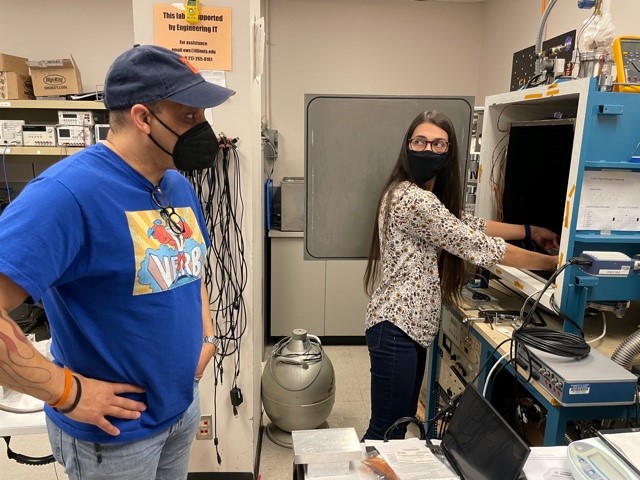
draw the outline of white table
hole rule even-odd
[[[25,414],[12,413],[3,411],[0,411],[0,436],[9,436],[47,433],[44,411]]]
[[[0,387],[0,405],[6,409],[21,410],[35,413],[16,413],[0,409],[0,436],[8,436],[28,434],[37,434],[46,433],[46,428],[45,415],[43,409],[44,402],[33,397],[8,389]]]
[[[524,467],[524,472],[528,480],[543,480],[549,477],[549,472],[553,470],[557,471],[561,470],[565,471],[570,470],[566,446],[548,446],[546,447],[532,447],[530,455]],[[373,480],[374,477],[371,472],[362,465],[360,461],[351,462],[349,476],[334,477],[332,478],[343,480]],[[305,480],[304,469],[304,465],[294,465],[294,480]],[[413,446],[416,439],[408,439],[406,440],[392,440],[393,443],[403,442],[409,446]],[[629,456],[636,448],[623,449]],[[631,435],[640,437],[640,432],[622,434],[625,436]],[[333,480],[329,477],[323,477],[316,480]],[[632,455],[631,460],[637,463],[637,458]],[[433,444],[439,444],[440,440],[433,440]],[[636,445],[635,437],[631,444]],[[615,434],[606,436],[615,438]],[[363,458],[365,457],[363,448]]]

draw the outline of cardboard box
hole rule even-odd
[[[56,96],[83,93],[82,87],[81,74],[72,56],[70,59],[62,59],[31,61],[27,62],[30,68],[34,91],[36,97]]]
[[[0,71],[5,72],[13,72],[27,75],[29,74],[28,59],[24,57],[15,56],[3,53],[0,53]]]
[[[0,71],[0,100],[17,99],[35,99],[31,77],[28,75],[11,72]]]

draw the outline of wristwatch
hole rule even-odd
[[[212,344],[217,348],[218,348],[220,341],[216,336],[208,335],[210,336],[203,336],[202,341],[204,343],[208,343]]]

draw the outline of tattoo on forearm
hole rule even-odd
[[[0,312],[0,384],[42,399],[46,401],[51,400],[51,394],[47,392],[46,384],[52,380],[52,375],[50,371],[35,362],[36,350],[13,321],[6,316],[5,312]],[[6,326],[10,329],[13,335],[8,335]]]

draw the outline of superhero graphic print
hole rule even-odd
[[[162,218],[157,210],[126,212],[129,227],[134,247],[136,271],[133,289],[133,295],[155,293],[169,290],[194,281],[199,281],[202,275],[205,258],[206,246],[195,215],[190,207],[175,208],[179,218],[183,233],[177,235]]]

